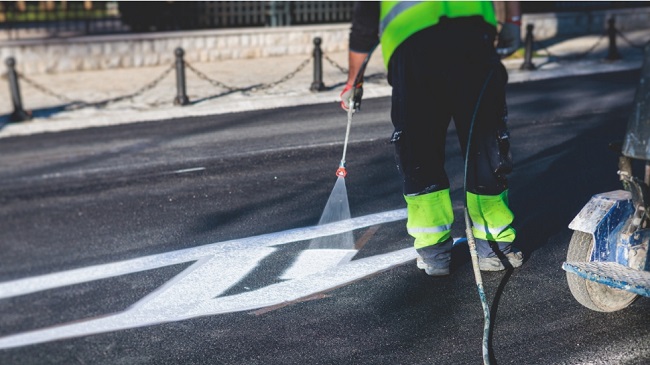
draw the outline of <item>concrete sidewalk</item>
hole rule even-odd
[[[71,100],[92,103],[131,94],[159,78],[174,66],[93,71],[31,76],[24,75],[42,88],[35,87],[21,78],[20,85],[24,108],[33,112],[34,118],[27,122],[7,123],[8,116],[13,110],[8,86],[0,88],[0,138],[5,137],[92,127],[193,116],[207,115],[319,103],[335,103],[347,75],[327,60],[323,60],[323,81],[328,89],[321,92],[308,91],[313,79],[313,64],[310,56],[305,55],[189,64],[213,81],[200,77],[190,69],[186,69],[187,94],[192,104],[178,107],[172,103],[176,95],[175,71],[171,70],[152,88],[135,97],[109,104],[103,107],[88,107],[76,109],[64,108]],[[650,38],[650,29],[626,33],[617,39],[621,60],[610,62],[605,60],[608,49],[608,38],[596,35],[584,36],[559,42],[538,51],[539,56],[549,53],[554,57],[534,57],[533,62],[539,69],[532,71],[520,70],[523,59],[504,59],[512,83],[552,78],[641,68],[643,58],[643,46]],[[364,86],[364,98],[388,96],[392,90],[385,80],[385,71],[380,51],[371,58],[366,74],[369,78]],[[272,83],[295,71],[301,65],[305,66],[288,80],[266,89],[231,92],[214,81],[236,88],[243,88],[255,85]],[[347,52],[325,54],[336,64],[347,68]],[[588,54],[579,58],[570,56],[582,55],[590,50]]]

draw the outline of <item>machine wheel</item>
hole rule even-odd
[[[605,312],[613,312],[627,307],[637,298],[636,294],[626,291],[614,288],[585,279],[577,275],[567,272],[567,279],[570,291],[574,297],[579,303],[588,308],[596,311]],[[567,255],[567,262],[589,262],[593,247],[593,235],[578,231],[574,231],[573,235],[570,242]]]

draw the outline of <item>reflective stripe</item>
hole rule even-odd
[[[422,3],[422,1],[410,1],[406,2],[400,2],[391,9],[381,20],[379,26],[379,37],[381,37],[386,26],[401,13],[411,7]]]
[[[407,228],[407,230],[409,234],[427,233],[440,233],[448,231],[452,230],[451,229],[451,225],[445,225],[441,226],[433,227],[411,228]]]
[[[498,235],[509,227],[511,225],[506,225],[496,228],[491,228],[475,223],[473,223],[473,228],[481,231],[487,234]]]

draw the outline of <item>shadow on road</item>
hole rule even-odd
[[[511,178],[511,206],[516,215],[514,225],[518,231],[517,246],[529,257],[536,250],[547,243],[550,237],[566,227],[593,194],[622,188],[617,178],[617,155],[608,149],[608,143],[623,137],[627,118],[618,110],[601,115],[577,117],[586,121],[598,118],[584,132],[560,145],[553,146],[517,164],[516,168],[517,174]]]

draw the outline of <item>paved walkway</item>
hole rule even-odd
[[[186,69],[187,95],[192,103],[183,107],[172,104],[176,94],[175,73],[171,66],[82,72],[47,75],[25,76],[42,88],[36,87],[21,78],[20,85],[24,108],[33,112],[34,118],[28,122],[6,123],[13,108],[8,86],[0,89],[0,138],[4,137],[126,123],[159,120],[181,117],[206,115],[318,103],[336,102],[346,75],[329,61],[324,60],[323,80],[328,90],[317,92],[308,91],[313,79],[313,67],[309,56],[288,56],[286,57],[252,59],[190,64],[212,81],[202,78],[190,69]],[[539,56],[550,52],[553,57],[535,57],[532,62],[539,67],[533,71],[520,70],[523,59],[504,59],[512,83],[557,77],[640,68],[643,60],[643,45],[650,40],[650,29],[625,33],[625,39],[618,37],[618,49],[623,58],[613,62],[604,61],[608,50],[608,38],[599,36],[583,36],[556,43],[538,51]],[[377,52],[370,61],[366,75],[372,75],[364,88],[364,98],[390,96],[390,87],[386,81],[381,55]],[[88,107],[64,110],[64,106],[71,100],[91,103],[132,94],[157,79],[168,70],[170,71],[152,88],[137,96],[98,107]],[[293,71],[304,62],[309,62],[290,79],[267,89],[231,92],[223,86],[218,86],[217,81],[234,88],[273,83]],[[347,53],[340,52],[326,55],[336,64],[347,68]],[[581,55],[590,50],[584,57],[571,57]]]

